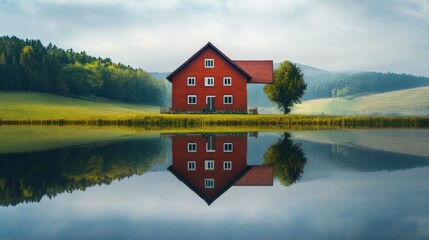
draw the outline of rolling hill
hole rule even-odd
[[[418,88],[395,91],[364,96],[343,98],[328,98],[305,101],[301,104],[295,106],[292,110],[292,114],[310,114],[333,115],[368,115],[381,116],[385,115],[394,116],[398,115],[415,116],[429,116],[429,87],[420,87]]]
[[[4,92],[0,92],[0,119],[51,119],[59,118],[76,119],[90,117],[102,117],[119,115],[123,114],[146,113],[159,113],[159,107],[147,105],[133,104],[108,101],[99,102],[43,93],[27,92],[14,92],[6,91]]]

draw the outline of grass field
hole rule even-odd
[[[16,92],[0,92],[0,119],[60,119],[80,119],[90,117],[104,117],[124,114],[159,113],[159,107],[143,105],[112,102],[98,102],[72,98],[42,93]]]
[[[412,89],[396,91],[353,98],[329,98],[306,101],[301,104],[294,107],[292,111],[293,114],[332,115],[338,115],[359,116],[357,115],[374,116],[429,116],[429,87],[422,87]]]
[[[429,117],[401,117],[335,116],[305,115],[261,114],[257,115],[243,114],[158,114],[158,107],[108,102],[97,102],[70,98],[40,93],[14,92],[2,92],[0,96],[0,125],[58,125],[109,126],[130,126],[153,131],[213,131],[254,131],[298,129],[369,128],[384,128],[389,127],[412,128],[429,128]]]

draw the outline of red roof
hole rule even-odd
[[[273,83],[273,61],[269,60],[234,60],[233,62],[235,63],[246,72],[250,75],[252,76],[252,79],[248,82],[251,83],[269,84]]]
[[[235,186],[272,186],[273,184],[274,171],[273,166],[251,166],[251,169],[242,177],[233,185]]]

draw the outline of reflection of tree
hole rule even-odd
[[[122,179],[136,174],[140,175],[146,172],[157,163],[162,163],[165,158],[164,146],[159,138],[149,139],[109,143],[99,143],[76,147],[32,153],[18,154],[6,154],[0,155],[0,205],[6,206],[19,204],[25,202],[37,202],[41,200],[44,195],[50,198],[64,192],[71,192],[75,190],[84,190],[91,186],[105,184],[110,184],[112,181]]]
[[[294,143],[290,138],[290,134],[285,132],[283,136],[279,138],[278,142],[270,146],[270,147],[264,155],[264,165],[274,165],[274,172],[275,176],[279,179],[280,183],[285,186],[289,186],[299,180],[303,171],[304,165],[306,164],[307,160],[303,151],[298,143]]]

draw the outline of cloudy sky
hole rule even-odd
[[[0,0],[0,35],[15,35],[21,38],[39,39],[46,45],[51,42],[62,48],[72,48],[77,51],[85,51],[94,56],[109,57],[115,61],[152,71],[172,71],[196,51],[209,41],[213,43],[232,59],[271,59],[277,62],[287,59],[296,62],[332,71],[357,71],[366,70],[398,72],[429,76],[429,0],[327,0],[323,1],[309,0],[286,0],[282,1],[258,0],[185,1],[177,0],[126,0]]]

